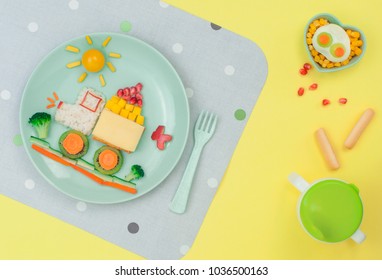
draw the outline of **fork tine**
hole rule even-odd
[[[213,114],[211,125],[208,131],[210,133],[214,133],[217,123],[217,115],[215,114]]]
[[[213,122],[214,118],[214,114],[212,113],[211,112],[206,126],[204,130],[205,132],[209,132],[210,130],[211,125]]]
[[[206,112],[203,110],[198,117],[198,118],[195,125],[195,129],[200,129],[202,121],[203,119],[204,121],[204,116]]]
[[[201,125],[200,130],[205,131],[206,129],[206,125],[208,122],[208,120],[210,116],[209,116],[210,114],[207,110],[205,113],[205,116]]]

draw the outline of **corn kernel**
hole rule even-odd
[[[114,95],[115,96],[112,96],[110,100],[114,103],[118,103],[120,99],[118,96]]]
[[[360,33],[356,31],[353,31],[353,33],[352,31],[350,35],[355,38],[358,39],[360,37]]]
[[[320,26],[319,20],[314,20],[313,23],[316,27]]]
[[[350,57],[353,57],[355,54],[355,52],[353,51],[350,52]]]
[[[357,40],[356,42],[355,40],[355,45],[358,46],[358,47],[363,45],[363,41],[361,40]]]
[[[307,41],[307,44],[311,45],[312,43],[312,38],[307,38],[306,43]]]
[[[327,66],[327,68],[333,68],[334,67],[334,63],[328,63]]]
[[[349,62],[349,60],[347,59],[341,62],[342,65],[347,65]]]
[[[315,63],[316,62],[319,62],[320,60],[320,58],[317,54],[314,58]]]
[[[347,28],[346,33],[350,36],[351,36],[352,30],[348,29]]]
[[[309,31],[306,35],[307,38],[312,38],[312,35]]]
[[[122,117],[127,118],[129,114],[129,111],[125,110],[127,109],[122,109],[120,113],[120,117],[121,115]]]
[[[119,114],[122,108],[117,104],[114,103],[112,106],[111,111],[117,114]]]
[[[136,123],[142,125],[143,127],[144,123],[144,116],[140,115],[138,117],[137,115],[136,122]]]
[[[340,62],[336,62],[335,64],[334,62],[334,66],[339,67],[341,66],[341,63]]]
[[[118,103],[118,105],[122,108],[124,108],[127,102],[125,102],[127,101],[121,98]]]
[[[323,18],[320,18],[319,21],[320,25],[325,25],[326,22],[325,21]]]
[[[323,60],[325,59],[325,56],[323,54],[319,54],[320,59]]]
[[[134,113],[130,112],[128,116],[128,120],[129,119],[133,121],[135,121],[137,117],[138,116]]]
[[[318,53],[314,48],[311,53],[312,53],[313,57],[314,56],[318,55]]]
[[[134,105],[130,104],[126,104],[125,109],[130,112],[132,112],[134,108]]]
[[[357,56],[359,56],[362,52],[362,50],[358,47],[356,47],[354,51]]]
[[[308,46],[309,50],[311,50],[311,51],[315,48],[311,45]]]

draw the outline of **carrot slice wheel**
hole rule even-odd
[[[99,163],[103,169],[108,170],[110,170],[116,167],[118,163],[118,155],[114,152],[111,150],[105,150],[101,152],[99,156]]]
[[[84,146],[84,143],[82,138],[77,134],[73,133],[69,133],[62,143],[63,146],[66,151],[70,154],[75,155],[79,153],[83,150]]]

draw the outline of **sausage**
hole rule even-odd
[[[372,119],[374,115],[375,114],[373,109],[369,108],[362,114],[362,115],[351,131],[344,143],[345,147],[349,149],[353,148],[359,139],[361,135],[368,125]]]
[[[333,149],[326,134],[324,129],[322,128],[321,128],[317,130],[315,135],[322,153],[329,167],[334,170],[339,168],[340,166]]]

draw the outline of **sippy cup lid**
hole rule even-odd
[[[299,213],[302,223],[306,230],[314,237],[319,240],[327,242],[337,242],[345,240],[352,236],[360,226],[363,214],[363,207],[358,188],[355,185],[332,179],[316,182],[303,196],[300,204]]]

